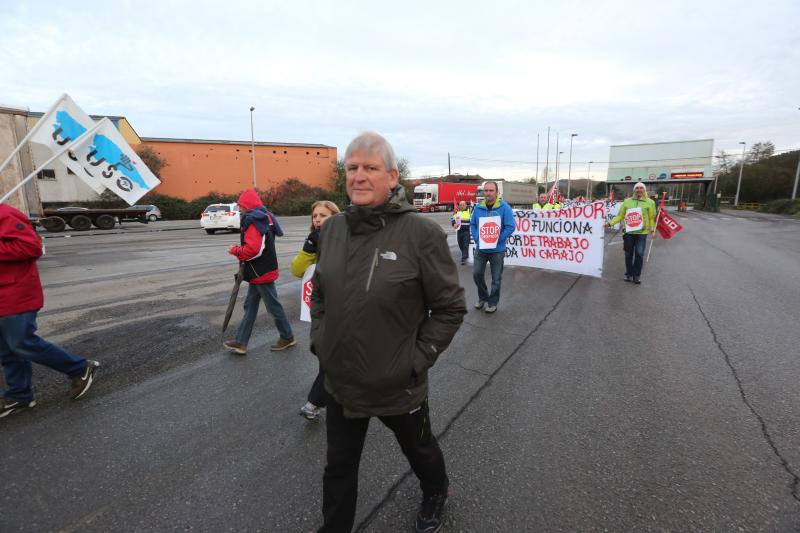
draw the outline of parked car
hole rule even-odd
[[[201,227],[209,234],[213,234],[218,230],[226,230],[238,232],[240,228],[240,219],[239,206],[235,203],[229,204],[212,204],[207,207],[201,215]]]
[[[157,206],[153,205],[145,204],[137,204],[139,205],[134,205],[130,208],[131,210],[144,211],[146,212],[146,217],[149,222],[154,222],[163,218],[160,210]],[[136,215],[130,216],[124,215],[119,217],[120,221],[133,220],[137,220],[138,217]]]

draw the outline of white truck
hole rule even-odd
[[[503,180],[491,180],[497,184],[498,190],[498,196],[504,200],[513,207],[530,209],[537,199],[538,195],[538,186],[537,184]],[[477,202],[481,202],[485,199],[484,192],[484,187],[487,182],[483,182],[477,190]]]

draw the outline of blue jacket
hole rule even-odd
[[[506,248],[506,240],[515,232],[515,221],[512,209],[509,204],[498,198],[492,206],[488,208],[485,201],[475,206],[470,222],[470,228],[473,240],[475,241],[475,248],[479,249],[479,244],[478,226],[480,218],[492,216],[501,216],[501,234],[497,247],[493,250],[485,249],[484,253],[500,252],[504,252]]]

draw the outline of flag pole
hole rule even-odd
[[[0,165],[0,171],[2,171],[12,160],[21,149],[38,130],[45,123],[42,119],[52,113],[61,103],[67,96],[65,92],[59,98],[34,126],[6,159]]]
[[[89,137],[103,125],[108,122],[111,122],[106,118],[104,118],[90,129],[86,131],[77,138],[72,143],[66,144],[49,159],[40,166],[44,168],[63,155],[74,147],[84,143]],[[0,199],[0,204],[4,203],[8,198],[25,184],[38,174],[39,170],[35,170],[16,185]]]
[[[666,192],[662,192],[662,199],[659,206],[657,213],[656,219],[651,237],[651,243],[648,249],[647,257],[645,262],[649,262],[650,255],[654,244],[656,231],[659,223],[661,212],[663,208],[664,202],[666,196]]]

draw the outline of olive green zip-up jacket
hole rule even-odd
[[[396,187],[387,203],[377,208],[350,206],[344,212],[327,220],[322,230],[311,299],[311,345],[325,373],[325,388],[344,408],[347,417],[395,415],[412,412],[427,398],[428,388],[427,372],[454,337],[466,312],[464,293],[444,232],[436,223],[418,214],[406,200],[403,187]]]

